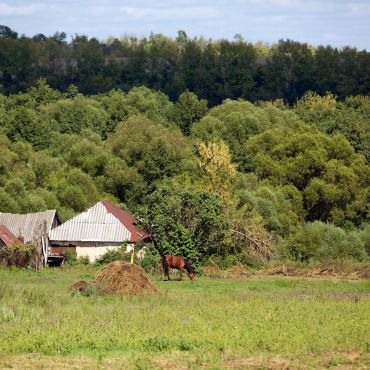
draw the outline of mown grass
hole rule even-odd
[[[69,270],[45,269],[37,273],[26,270],[0,270],[0,342],[0,366],[24,367],[36,358],[34,366],[47,367],[57,362],[77,368],[157,368],[180,365],[193,368],[210,367],[217,368],[232,367],[253,368],[252,362],[245,366],[245,359],[260,358],[256,366],[263,369],[269,358],[282,358],[290,363],[321,367],[328,364],[350,363],[360,367],[370,365],[370,281],[323,280],[302,278],[268,277],[254,277],[242,280],[220,280],[201,278],[192,283],[188,281],[161,282],[157,276],[152,278],[160,293],[155,296],[122,297],[93,295],[88,297],[72,292],[71,286],[76,280],[95,278],[96,267],[82,267]],[[356,353],[356,362],[348,360],[348,353]]]

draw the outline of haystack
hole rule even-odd
[[[157,293],[155,287],[145,275],[143,268],[137,265],[128,263],[121,261],[114,261],[109,264],[100,270],[96,279],[96,286],[103,291],[112,294],[127,295],[144,293],[147,294]]]

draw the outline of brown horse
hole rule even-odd
[[[167,255],[163,255],[161,259],[162,267],[163,274],[167,276],[168,280],[170,280],[169,272],[169,268],[178,269],[180,274],[180,280],[182,280],[182,274],[185,268],[187,270],[190,280],[194,280],[195,279],[195,275],[193,267],[186,261],[184,257],[180,256]]]

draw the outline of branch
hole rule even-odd
[[[271,251],[267,248],[262,245],[261,245],[255,240],[246,234],[236,230],[232,229],[230,229],[230,231],[243,236],[247,239],[252,243],[256,245],[260,252],[265,251],[265,253],[267,257],[271,257]],[[265,243],[263,242],[262,242],[263,244]]]

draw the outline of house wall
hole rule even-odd
[[[93,262],[108,251],[116,249],[123,245],[120,243],[110,243],[82,242],[70,242],[66,243],[58,242],[58,245],[55,245],[55,242],[53,242],[52,253],[61,253],[58,251],[64,251],[68,248],[72,248],[76,253],[76,257],[89,257],[90,262]],[[128,244],[126,250],[128,252],[133,248],[133,244]],[[70,245],[73,244],[73,247]]]

